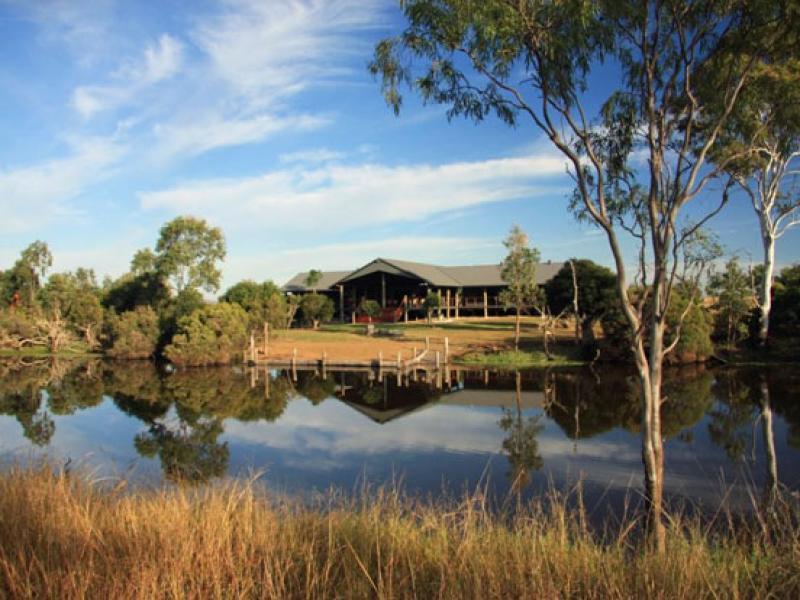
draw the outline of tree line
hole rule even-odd
[[[0,272],[0,348],[23,351],[40,348],[52,354],[67,352],[99,352],[116,359],[137,359],[164,358],[178,365],[203,365],[229,363],[239,355],[250,333],[267,323],[275,329],[289,328],[298,313],[302,320],[315,325],[333,317],[333,305],[329,298],[313,293],[289,297],[273,282],[241,281],[224,292],[215,303],[206,302],[202,292],[215,293],[219,291],[221,279],[220,263],[226,256],[226,244],[221,230],[196,217],[180,216],[165,224],[153,249],[145,248],[136,252],[132,258],[129,271],[115,279],[108,277],[99,282],[93,270],[82,267],[70,272],[50,273],[54,258],[46,242],[35,241],[22,251],[16,262],[8,269]]]

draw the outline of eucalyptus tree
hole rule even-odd
[[[479,122],[493,114],[509,125],[529,125],[529,131],[543,133],[564,158],[575,184],[574,211],[604,232],[616,266],[617,292],[628,328],[637,369],[642,409],[642,453],[649,527],[655,547],[664,551],[665,531],[662,518],[663,452],[660,409],[663,360],[679,341],[665,342],[665,329],[672,288],[679,280],[685,246],[696,231],[723,208],[730,194],[723,192],[716,207],[704,208],[698,200],[721,175],[729,159],[711,165],[708,156],[748,81],[754,59],[729,64],[715,88],[721,109],[714,119],[706,119],[697,89],[706,64],[733,48],[746,48],[751,55],[775,40],[791,19],[785,19],[786,2],[753,2],[650,0],[639,2],[572,0],[404,0],[400,3],[408,25],[402,33],[377,44],[370,71],[381,78],[384,97],[397,114],[402,104],[401,86],[408,85],[420,93],[424,101],[448,105],[448,117],[463,116]],[[631,277],[623,250],[624,239],[630,236],[639,246],[638,274]],[[599,95],[606,93],[609,76],[599,77],[596,68],[618,69],[618,86],[593,110]],[[690,225],[682,223],[687,208],[691,203],[696,221]],[[628,287],[635,280],[642,292],[629,296]]]
[[[519,348],[521,313],[531,306],[539,302],[540,298],[539,290],[536,284],[536,266],[540,257],[538,249],[529,247],[528,235],[516,224],[511,230],[503,243],[508,252],[501,265],[501,277],[507,286],[500,294],[500,301],[507,307],[515,308],[515,351]]]
[[[726,126],[712,155],[715,160],[726,164],[726,169],[750,202],[758,221],[763,252],[763,268],[759,272],[758,298],[759,318],[758,341],[761,346],[767,343],[772,305],[772,291],[775,262],[776,243],[788,230],[800,223],[800,190],[797,186],[800,174],[800,59],[796,48],[800,45],[800,34],[789,35],[773,54],[759,61],[753,69],[754,84],[744,89],[742,97]],[[721,58],[721,63],[745,60],[739,55]],[[708,86],[715,86],[716,77],[709,77]],[[794,48],[794,57],[789,53]]]
[[[156,270],[161,276],[170,281],[178,294],[187,289],[196,289],[200,288],[213,293],[219,289],[221,273],[216,263],[225,259],[226,251],[224,236],[219,228],[210,226],[205,220],[189,216],[179,216],[164,225],[161,229],[156,248],[154,264]],[[133,268],[140,262],[146,263],[150,256],[140,256],[141,252],[134,259]]]

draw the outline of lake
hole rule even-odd
[[[149,362],[38,362],[0,361],[0,454],[5,463],[41,459],[91,469],[97,478],[122,476],[139,486],[166,481],[199,484],[225,476],[248,477],[256,473],[272,489],[303,495],[333,487],[352,492],[364,484],[398,483],[409,494],[427,497],[451,496],[480,488],[496,499],[540,494],[552,487],[565,490],[581,480],[588,508],[595,512],[620,509],[626,496],[639,497],[642,480],[639,432],[640,410],[631,373],[620,369],[546,369],[515,371],[456,369],[398,377],[393,372],[289,371],[227,367],[165,372]],[[748,494],[768,483],[770,471],[792,492],[800,489],[800,377],[795,368],[745,369],[695,367],[667,371],[664,413],[666,495],[713,507],[725,492],[732,501],[748,503]]]

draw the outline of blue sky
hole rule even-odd
[[[604,238],[591,228],[576,224],[566,209],[570,184],[559,156],[526,124],[513,129],[491,120],[479,125],[461,119],[448,123],[442,106],[423,107],[409,94],[400,118],[393,117],[366,68],[375,41],[399,31],[404,22],[394,0],[254,0],[126,2],[112,0],[56,1],[0,0],[0,125],[5,143],[0,146],[0,268],[7,267],[34,238],[49,242],[58,271],[84,266],[115,276],[125,271],[136,249],[154,244],[160,225],[178,214],[194,214],[224,229],[229,251],[223,269],[225,286],[244,278],[286,280],[299,269],[352,269],[377,256],[452,264],[498,262],[503,256],[502,240],[513,223],[520,223],[547,261],[579,256],[611,264]],[[760,257],[756,219],[741,198],[712,224],[730,251],[746,257]],[[781,239],[777,252],[780,265],[800,260],[800,234],[794,230]]]

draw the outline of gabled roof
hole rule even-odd
[[[320,280],[313,289],[314,291],[327,290],[331,288],[341,279],[350,273],[350,271],[327,271],[322,273]],[[305,281],[309,273],[308,271],[299,273],[283,286],[283,291],[302,293],[312,291],[312,288],[306,287]]]
[[[434,286],[453,287],[458,287],[459,283],[437,266],[428,264],[392,259],[377,258],[363,267],[347,275],[338,283],[341,283],[362,277],[374,272],[388,272],[420,279]]]
[[[462,266],[442,266],[395,259],[378,258],[354,271],[337,271],[325,272],[316,287],[318,291],[332,288],[338,284],[343,284],[376,272],[382,272],[422,280],[432,286],[449,288],[470,287],[497,287],[506,285],[501,276],[501,266],[497,264]],[[564,263],[548,261],[537,265],[536,274],[537,284],[542,285],[548,281],[560,270]],[[284,287],[285,292],[305,292],[310,290],[306,288],[304,282],[308,272],[296,274]]]

